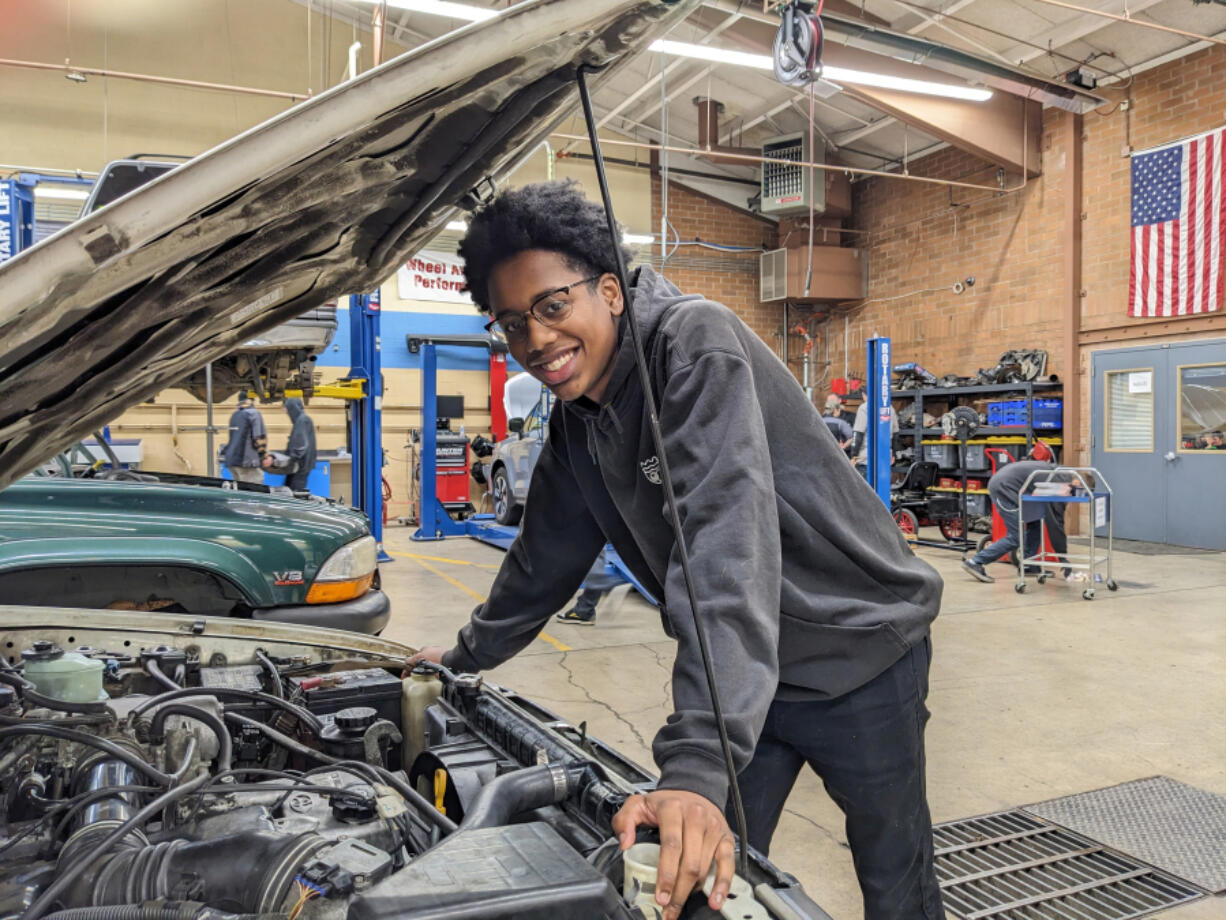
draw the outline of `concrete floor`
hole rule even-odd
[[[980,584],[961,572],[957,553],[921,547],[917,551],[946,577],[943,610],[934,625],[934,657],[929,705],[933,715],[927,734],[929,800],[935,822],[978,815],[1159,774],[1226,796],[1226,737],[1221,720],[1226,708],[1226,554],[1147,556],[1115,552],[1116,594],[1100,588],[1092,603],[1081,599],[1081,587],[1055,581],[1015,594],[1013,569],[994,564],[995,585]],[[574,724],[587,720],[589,731],[649,767],[651,737],[669,713],[669,677],[674,648],[661,629],[657,612],[626,586],[603,599],[594,628],[552,622],[528,650],[488,676],[541,702]],[[468,539],[415,545],[407,528],[391,527],[384,536],[395,563],[383,566],[383,583],[394,604],[387,637],[412,645],[449,644],[474,607],[488,592],[503,553]],[[840,815],[813,774],[805,770],[792,795],[770,851],[773,861],[800,879],[806,889],[836,920],[858,920],[863,913]],[[1226,898],[1210,898],[1161,915],[1176,920],[1226,918]]]

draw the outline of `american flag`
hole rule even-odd
[[[1144,317],[1174,316],[1218,311],[1222,301],[1222,240],[1226,222],[1224,187],[1226,183],[1226,127],[1183,141],[1133,154],[1131,165],[1131,221],[1132,229],[1129,315]]]

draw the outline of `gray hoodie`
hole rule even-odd
[[[643,266],[632,280],[632,305],[642,323],[646,354],[695,581],[738,771],[748,764],[773,697],[834,698],[863,685],[924,639],[939,608],[942,584],[939,574],[913,555],[887,510],[844,456],[793,376],[759,337],[726,307],[680,291]],[[728,787],[687,595],[676,555],[631,343],[624,327],[612,377],[600,406],[584,398],[562,405],[550,418],[550,437],[534,471],[519,537],[509,551],[486,602],[477,609],[443,662],[455,670],[491,669],[528,645],[552,615],[571,597],[607,538],[654,597],[663,599],[665,629],[679,640],[673,675],[674,712],[653,740],[653,755],[661,770],[661,787],[695,791],[723,807]]]

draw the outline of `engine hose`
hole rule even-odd
[[[113,758],[122,761],[126,764],[161,786],[173,785],[174,777],[157,769],[128,750],[100,737],[46,723],[34,723],[27,725],[8,726],[0,729],[0,742],[12,737],[33,735],[44,736],[86,745],[98,749]]]
[[[151,737],[160,744],[164,737],[164,723],[169,716],[177,714],[200,722],[212,729],[220,745],[217,757],[218,771],[225,771],[231,769],[232,751],[232,739],[224,723],[214,714],[201,708],[185,703],[171,702],[160,707],[152,718],[150,728]]]
[[[0,671],[0,682],[11,686],[20,691],[24,703],[60,712],[81,713],[95,713],[104,714],[108,712],[108,701],[94,702],[71,702],[60,700],[43,695],[36,690],[35,685],[15,672]]]
[[[138,829],[164,808],[185,797],[207,783],[211,777],[205,774],[182,785],[168,790],[144,807],[94,846],[72,865],[63,867],[56,878],[20,916],[20,920],[40,920],[52,905],[59,901],[62,894],[72,886],[99,860],[125,838]],[[110,829],[108,825],[93,825],[100,830]],[[61,863],[65,856],[61,851]]]
[[[146,672],[156,681],[172,691],[183,689],[180,684],[177,683],[165,674],[155,660],[151,658],[144,662]]]
[[[135,708],[129,718],[133,719],[149,710],[172,700],[195,696],[211,696],[221,700],[250,700],[280,709],[294,716],[315,734],[323,727],[318,717],[304,708],[285,700],[261,691],[245,690],[229,688],[179,688],[150,698]]]
[[[191,888],[194,897],[225,911],[239,914],[275,912],[286,898],[300,869],[329,842],[314,832],[287,835],[267,830],[249,830],[201,841],[178,839],[127,847],[94,864],[91,870],[61,894],[61,902],[74,905],[128,905],[168,897],[174,892]],[[72,861],[78,852],[86,852],[94,846],[101,831],[81,831],[65,846],[60,862]]]
[[[460,826],[460,830],[503,826],[517,815],[563,801],[577,788],[584,768],[578,767],[566,768],[556,764],[531,767],[503,775],[493,780],[482,788],[465,814]]]
[[[157,903],[113,905],[72,908],[59,911],[46,915],[45,920],[194,920],[208,908],[200,902],[155,902]],[[234,916],[213,911],[213,917],[217,920]]]

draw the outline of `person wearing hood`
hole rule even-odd
[[[644,264],[630,276],[629,305],[637,317],[694,578],[698,612],[704,623],[748,822],[748,844],[766,853],[789,792],[805,763],[818,773],[847,818],[846,829],[869,920],[942,917],[925,787],[923,742],[932,622],[944,587],[937,572],[913,555],[887,510],[845,459],[805,391],[768,345],[727,307],[680,291]],[[461,248],[468,291],[506,337],[512,356],[559,398],[545,448],[536,466],[519,536],[508,552],[487,600],[477,607],[452,648],[426,647],[409,661],[438,661],[455,671],[476,672],[495,667],[525,648],[576,590],[607,540],[661,606],[663,626],[678,642],[672,677],[673,713],[655,736],[652,753],[661,773],[656,790],[629,798],[612,822],[624,850],[634,843],[637,825],[658,826],[662,847],[655,898],[666,920],[677,918],[688,895],[716,867],[709,907],[723,909],[734,871],[734,839],[725,815],[730,790],[693,618],[665,503],[660,459],[654,446],[605,213],[572,182],[547,182],[502,192],[473,216]]]
[[[247,393],[241,393],[238,399],[238,405],[229,421],[229,440],[222,452],[222,459],[237,482],[263,483],[263,469],[271,465],[271,459],[267,451],[267,431],[261,414],[254,406],[253,401]]]
[[[295,492],[308,490],[307,480],[316,462],[316,435],[313,422],[306,413],[303,402],[299,397],[289,397],[283,404],[292,423],[292,427],[286,452],[290,459],[294,464],[294,471],[286,476],[286,486]]]

